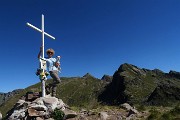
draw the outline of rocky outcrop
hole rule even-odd
[[[150,95],[148,98],[147,103],[150,105],[162,105],[167,106],[165,105],[170,105],[174,102],[175,103],[178,101],[180,101],[180,95],[179,90],[180,92],[180,86],[176,86],[174,83],[169,81],[168,83],[162,83],[158,85]]]
[[[163,104],[168,105],[167,103],[171,104],[175,104],[179,101],[180,95],[177,91],[179,91],[180,89],[180,73],[178,72],[170,71],[170,73],[169,74],[157,69],[151,70],[146,69],[142,69],[136,66],[129,64],[125,63],[120,66],[118,70],[114,73],[113,78],[111,83],[105,86],[104,91],[99,95],[98,100],[101,102],[112,105],[117,105],[122,104],[126,102],[132,104],[138,104],[165,105]]]
[[[87,73],[82,77],[85,78],[96,78],[94,76],[89,73]]]
[[[177,71],[170,70],[169,74],[172,78],[173,77],[180,79],[180,72],[175,72]]]
[[[25,98],[27,99],[20,99],[15,105],[11,111],[9,111],[7,116],[6,119],[10,120],[21,119],[25,120],[34,119],[40,119],[44,120],[45,119],[49,119],[53,117],[54,116],[52,116],[55,109],[58,109],[64,112],[65,116],[63,117],[68,118],[77,116],[77,113],[69,109],[69,108],[62,100],[55,97],[47,96],[46,97],[42,97],[36,98],[36,99],[32,101],[32,100]],[[33,99],[35,98],[33,97],[32,97]]]
[[[110,83],[111,82],[113,77],[108,75],[104,75],[101,79],[103,81]]]

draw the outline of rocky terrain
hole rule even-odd
[[[151,70],[137,67],[137,66],[125,63],[120,66],[113,76],[105,75],[100,80],[94,77],[88,73],[81,77],[61,78],[62,82],[59,86],[58,84],[57,99],[61,99],[67,105],[71,107],[67,108],[77,113],[74,118],[68,118],[74,120],[92,120],[97,119],[102,120],[137,119],[159,119],[168,118],[169,120],[174,119],[180,119],[180,109],[180,73],[172,70],[168,73],[164,73],[163,71],[157,69]],[[0,105],[0,112],[5,116],[10,110],[12,114],[12,108],[14,109],[15,105],[19,100],[23,96],[31,91],[33,93],[40,92],[40,83],[37,84],[30,86],[11,97],[4,103]],[[42,118],[45,119],[45,116],[38,116],[38,119]],[[53,80],[48,80],[47,83],[51,82]],[[29,113],[25,112],[28,113],[24,116],[29,116]],[[29,110],[26,108],[27,111]]]
[[[42,120],[47,119],[60,117],[68,119],[68,118],[72,118],[77,116],[76,112],[73,111],[69,109],[69,108],[62,100],[55,97],[50,97],[52,96],[48,95],[44,97],[40,97],[40,94],[35,92],[36,93],[27,93],[26,96],[21,97],[11,110],[8,112],[6,117],[4,118],[7,120],[30,120],[34,119],[37,120]],[[54,111],[57,111],[55,110],[63,111],[62,114],[63,112],[62,116],[58,116]]]
[[[103,120],[114,120],[127,119],[127,120],[139,118],[146,118],[149,113],[145,113],[139,112],[133,107],[132,107],[127,103],[125,103],[120,106],[121,108],[106,109],[102,109],[97,111],[97,109],[91,110],[82,109],[79,111],[74,111],[60,99],[56,98],[57,97],[52,97],[48,95],[44,97],[40,97],[39,93],[34,92],[36,93],[27,93],[26,96],[21,97],[14,106],[7,114],[7,116],[3,119],[10,120],[61,120],[65,119],[74,120],[92,120],[96,119]]]

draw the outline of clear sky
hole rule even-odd
[[[88,72],[99,79],[105,74],[112,75],[122,63],[128,63],[133,64],[141,68],[153,69],[158,68],[165,72],[169,72],[171,70],[180,71],[180,59],[179,55],[180,51],[180,0],[0,0],[0,47],[1,51],[0,60],[0,92],[7,92],[19,88],[24,88],[40,81],[35,74],[38,64],[37,54],[41,45],[41,34],[33,29],[27,26],[25,22],[29,22],[37,27],[41,28],[41,15],[44,14],[45,18],[45,31],[57,38],[55,41],[45,36],[45,49],[52,48],[56,51],[56,55],[62,55],[61,64],[62,72],[60,76],[68,77],[75,76],[82,76]]]

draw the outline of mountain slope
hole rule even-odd
[[[88,75],[89,76],[79,77],[75,77],[67,78],[63,77],[61,78],[62,82],[62,83],[58,85],[57,92],[57,97],[62,99],[64,102],[70,106],[83,107],[87,108],[87,107],[91,108],[95,107],[98,103],[97,104],[97,99],[99,92],[100,90],[101,92],[101,88],[105,86],[106,83],[100,80]],[[41,83],[37,83],[37,84],[30,86],[27,88],[23,90],[18,94],[17,94],[10,98],[10,99],[0,106],[0,110],[4,116],[8,112],[18,100],[21,96],[26,95],[27,92],[40,92],[41,87]],[[47,84],[48,83],[52,82],[52,80],[47,80]]]
[[[165,73],[157,69],[152,70],[137,68],[139,67],[129,64],[125,63],[120,66],[118,70],[114,73],[112,82],[106,86],[104,90],[99,97],[99,101],[100,101],[107,104],[116,105],[126,102],[133,104],[141,104],[160,105],[170,105],[176,103],[180,100],[180,93],[177,91],[180,91],[180,83],[179,74],[180,73],[176,72]]]
[[[11,91],[13,92],[4,93],[0,93],[0,105],[7,101],[7,100],[17,94],[20,94],[18,93],[22,91],[22,89],[17,89],[15,90]]]
[[[165,73],[157,69],[151,70],[146,69],[142,69],[136,66],[130,64],[124,63],[126,64],[122,64],[114,74],[113,77],[105,75],[101,80],[97,79],[88,73],[82,77],[71,77],[69,78],[65,77],[61,77],[62,83],[58,85],[57,92],[57,97],[61,99],[70,106],[74,106],[80,108],[87,108],[89,109],[98,107],[98,103],[102,103],[106,105],[118,105],[126,102],[131,104],[148,105],[163,105],[165,106],[177,104],[180,100],[180,72],[170,71],[169,73]],[[40,92],[41,88],[41,83],[37,83],[37,84],[30,86],[11,97],[7,100],[4,104],[0,105],[0,111],[5,115],[7,111],[9,111],[18,100],[21,96],[26,95],[27,92]],[[47,80],[47,83],[52,82],[52,80]]]

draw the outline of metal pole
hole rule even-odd
[[[41,30],[33,25],[27,22],[26,24],[30,27],[42,33],[42,30]],[[44,33],[44,34],[53,39],[54,39],[56,38],[52,36],[45,32]]]
[[[43,48],[42,53],[42,58],[44,58],[44,15],[42,13],[42,50]],[[46,93],[45,92],[45,80],[42,80],[42,97],[45,97]],[[43,71],[44,72],[45,72],[44,68]]]

